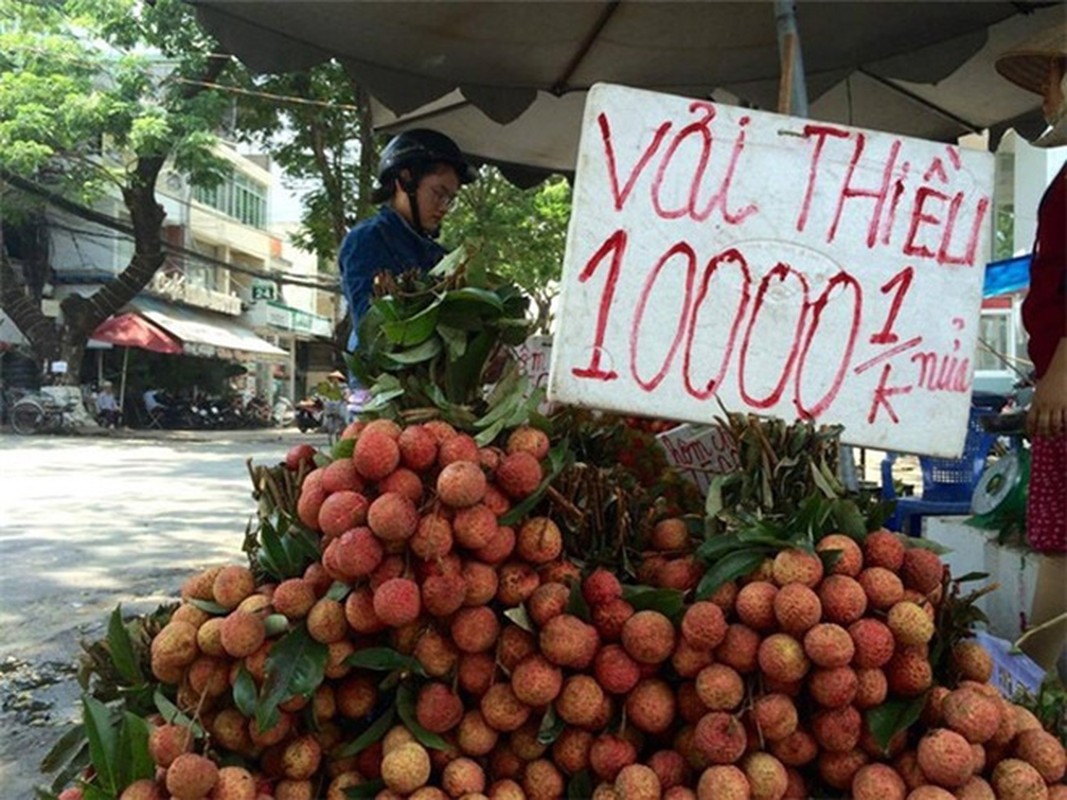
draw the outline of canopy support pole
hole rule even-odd
[[[125,395],[129,352],[130,350],[129,346],[124,348],[120,387],[120,391],[118,400],[118,404],[120,415],[123,411]]]
[[[793,0],[775,0],[775,9],[781,69],[778,109],[779,113],[806,118],[809,114],[805,75],[799,35],[797,29],[795,8]]]

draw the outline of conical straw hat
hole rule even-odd
[[[1056,57],[1067,57],[1067,21],[1038,34],[1020,43],[1000,56],[995,63],[995,68],[1004,78],[1029,91],[1040,95],[1044,93],[1044,87],[1048,71],[1049,60]]]

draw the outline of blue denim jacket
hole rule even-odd
[[[348,232],[341,246],[339,257],[342,290],[347,301],[352,320],[352,331],[348,343],[348,351],[354,351],[358,341],[358,326],[371,301],[374,275],[382,271],[398,274],[414,269],[426,273],[448,252],[435,241],[418,233],[402,216],[389,206],[383,205],[376,215],[360,222]]]

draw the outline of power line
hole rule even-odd
[[[0,168],[0,178],[18,189],[42,198],[52,205],[81,218],[127,235],[132,239],[137,238],[134,229],[114,218],[62,196],[34,182]],[[189,257],[210,265],[236,272],[277,282],[340,294],[341,290],[337,280],[317,281],[288,276],[284,274],[235,264],[212,257],[194,250],[162,241],[161,248],[165,253]]]

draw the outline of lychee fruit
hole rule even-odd
[[[413,501],[404,495],[394,492],[381,493],[371,504],[367,512],[367,523],[372,531],[383,541],[394,542],[406,540],[414,534],[419,525],[419,516]]]
[[[777,623],[777,619],[775,615],[774,600],[779,588],[776,585],[768,581],[753,581],[740,588],[735,603],[735,609],[738,617],[743,623],[756,630],[767,631],[775,627]]]
[[[505,448],[508,454],[520,452],[527,452],[539,461],[547,456],[550,445],[549,437],[541,430],[528,426],[522,426],[512,431],[508,436]]]
[[[512,671],[512,687],[517,698],[523,703],[533,708],[538,708],[546,705],[556,699],[563,687],[563,675],[561,670],[539,654],[533,654],[520,661]]]
[[[675,643],[675,629],[669,618],[657,611],[648,609],[637,612],[625,622],[621,634],[621,643],[628,654],[638,662],[644,664],[657,664],[667,660],[673,651]]]
[[[976,641],[971,639],[967,639],[954,644],[951,654],[951,662],[960,675],[961,679],[973,680],[982,683],[988,682],[992,676],[993,666],[992,657],[984,647]]]
[[[797,639],[785,633],[776,633],[770,635],[760,643],[758,650],[758,664],[764,675],[774,680],[785,682],[798,681],[807,674],[811,663],[806,655],[803,647]]]
[[[804,635],[803,644],[805,653],[816,666],[827,668],[841,667],[851,663],[855,650],[854,642],[846,629],[837,624],[831,623],[819,623],[810,628]]]
[[[549,661],[559,666],[583,669],[593,662],[599,643],[599,637],[595,628],[573,615],[565,613],[552,618],[540,631],[539,640],[541,651]]]
[[[885,668],[889,688],[892,693],[905,697],[914,697],[929,689],[933,682],[932,667],[925,647],[904,647],[896,649],[893,656]]]
[[[812,699],[821,706],[829,708],[835,708],[852,704],[858,689],[858,679],[853,669],[847,666],[815,669],[807,678],[807,688]]]
[[[167,769],[165,782],[167,789],[176,800],[200,800],[210,792],[218,780],[218,768],[209,758],[193,753],[185,753],[177,757]]]
[[[662,792],[662,788],[658,777],[655,772],[650,766],[635,763],[626,766],[621,769],[614,782],[614,787],[618,800],[660,800]]]
[[[813,736],[823,750],[837,752],[846,752],[857,748],[862,732],[862,716],[855,707],[849,705],[842,707],[822,710],[816,713],[812,719],[811,730]]]
[[[934,622],[922,607],[913,602],[907,601],[902,601],[893,605],[889,610],[886,621],[896,640],[902,646],[914,646],[925,645],[932,639],[934,632]]]
[[[497,641],[500,631],[500,625],[495,612],[487,606],[465,607],[456,612],[452,619],[450,630],[452,638],[459,650],[466,653],[476,653],[488,651]]]
[[[895,647],[895,641],[892,633],[886,625],[878,620],[869,617],[858,620],[849,626],[848,631],[854,643],[855,651],[853,658],[853,665],[858,668],[879,668],[888,664],[893,655]]]
[[[814,588],[822,579],[824,571],[821,559],[816,555],[808,551],[796,548],[790,548],[778,552],[773,561],[772,574],[774,583],[780,587],[784,586],[789,583],[800,583],[810,588]]]
[[[418,694],[415,711],[416,718],[421,726],[430,732],[440,734],[451,730],[457,726],[463,717],[464,711],[462,700],[445,684],[438,682],[431,682],[422,686]]]
[[[599,684],[608,692],[619,695],[626,694],[637,684],[641,676],[641,669],[638,663],[632,659],[619,644],[609,644],[597,651],[593,664],[594,674]]]
[[[869,567],[873,566],[882,567],[897,573],[902,567],[906,548],[899,536],[887,530],[883,529],[868,534],[863,545],[864,564]]]
[[[709,712],[697,722],[694,733],[693,743],[698,752],[712,764],[729,764],[736,763],[744,753],[747,745],[747,736],[743,723],[734,715],[724,712]]]
[[[701,773],[697,786],[697,799],[702,800],[749,800],[752,796],[747,776],[740,768],[731,764],[709,766]]]
[[[496,484],[509,497],[516,500],[524,499],[535,492],[540,485],[543,478],[543,470],[537,458],[527,452],[517,451],[503,456],[495,471],[494,478]]]
[[[1000,723],[1001,703],[999,698],[986,697],[969,688],[961,688],[950,692],[942,698],[940,711],[945,725],[965,737],[969,742],[982,744],[990,740],[996,733]]]
[[[863,566],[863,554],[861,549],[854,539],[844,534],[836,533],[825,536],[816,543],[816,552],[820,554],[833,553],[829,557],[834,560],[832,566],[826,570],[827,574],[841,574],[856,578]]]
[[[328,494],[344,490],[362,492],[364,488],[363,481],[358,473],[352,460],[347,458],[336,460],[327,465],[323,470],[321,481],[321,486]]]
[[[698,696],[708,710],[719,711],[730,711],[736,709],[741,703],[744,698],[745,687],[744,682],[740,674],[732,668],[723,664],[712,664],[702,669],[697,675],[695,683]]]
[[[648,545],[651,549],[661,551],[678,551],[686,549],[689,543],[689,530],[684,520],[676,516],[658,521],[651,532]]]
[[[1040,772],[1033,766],[1022,760],[1015,758],[1001,760],[993,769],[991,782],[998,800],[1043,800],[1048,797],[1048,789]]]
[[[450,463],[441,470],[436,482],[437,493],[440,500],[447,505],[456,508],[464,508],[472,506],[480,502],[486,493],[487,482],[484,472],[476,461],[463,460]]]
[[[570,598],[571,589],[562,583],[554,582],[548,582],[540,584],[530,597],[527,603],[527,611],[532,621],[539,627],[543,627],[549,619],[565,612]]]
[[[152,729],[148,741],[149,752],[154,763],[159,767],[166,768],[180,755],[192,752],[193,746],[193,738],[191,730],[187,726],[175,724],[163,724]]]
[[[682,635],[686,641],[697,648],[713,649],[719,646],[725,638],[727,629],[726,619],[720,607],[708,601],[697,601],[688,607],[683,616],[680,628]]]
[[[1014,743],[1015,757],[1024,761],[1036,769],[1046,783],[1053,784],[1062,780],[1067,769],[1067,756],[1063,745],[1057,737],[1043,730],[1032,729],[1024,731],[1018,735]]]
[[[384,754],[381,766],[381,778],[388,788],[401,795],[408,795],[427,783],[431,773],[431,762],[427,752],[419,743],[411,742],[397,747]]]
[[[384,478],[395,470],[400,463],[400,452],[397,439],[382,431],[364,429],[355,442],[352,459],[358,473],[364,478],[374,481]]]
[[[485,788],[486,778],[483,768],[477,761],[466,757],[462,757],[451,760],[447,763],[442,771],[441,778],[441,787],[449,797],[455,798],[476,796],[482,794]]]
[[[436,462],[438,445],[436,439],[421,425],[412,425],[403,430],[397,440],[401,461],[406,467],[416,472],[420,472],[426,470]]]
[[[215,577],[212,589],[213,597],[216,603],[227,609],[234,609],[247,597],[255,591],[255,583],[253,575],[247,567],[233,565],[222,568]]]
[[[747,777],[751,790],[752,800],[778,800],[783,797],[787,788],[788,780],[785,766],[776,758],[772,755],[761,751],[756,751],[746,755],[741,762],[741,767]]]
[[[732,667],[740,673],[745,674],[755,671],[759,665],[758,658],[758,653],[761,642],[759,634],[744,624],[733,623],[727,626],[727,632],[723,642],[714,650],[715,660]]]
[[[821,604],[815,591],[802,583],[792,582],[780,587],[774,598],[773,604],[775,615],[781,630],[794,636],[801,637],[822,618]]]
[[[664,733],[674,721],[676,714],[676,701],[674,692],[665,680],[655,678],[647,678],[640,681],[626,697],[625,708],[628,720],[641,731],[652,734]]]
[[[485,546],[496,536],[498,529],[497,518],[488,507],[480,502],[471,506],[457,510],[452,521],[452,531],[456,544],[471,550],[476,550]]]
[[[914,589],[924,594],[929,594],[939,588],[941,584],[944,570],[944,566],[939,556],[931,550],[915,547],[906,550],[901,571],[901,576],[906,586]]]
[[[328,538],[336,537],[348,530],[362,526],[366,523],[369,504],[364,495],[353,491],[339,491],[327,496],[320,507],[317,520],[318,528]]]
[[[517,730],[526,722],[530,714],[530,708],[520,701],[515,694],[510,683],[497,683],[490,686],[480,699],[479,708],[487,724],[495,730],[502,732],[509,732]]]
[[[242,658],[250,655],[260,648],[266,638],[266,632],[264,622],[259,616],[238,610],[232,612],[224,618],[220,628],[221,643],[227,654],[235,658]]]
[[[973,772],[973,757],[970,745],[962,735],[944,728],[935,728],[928,732],[919,742],[917,750],[918,764],[924,774],[931,782],[943,787],[951,789],[958,788],[969,780]]]
[[[780,693],[769,693],[758,697],[754,701],[751,714],[753,723],[762,738],[769,742],[780,742],[797,730],[799,720],[796,705],[790,697]]]
[[[516,551],[520,557],[533,564],[546,564],[559,557],[562,550],[562,533],[557,525],[550,519],[546,517],[530,517],[519,529],[516,536]]]
[[[823,580],[817,590],[823,611],[823,620],[843,625],[849,625],[862,617],[867,609],[868,601],[866,592],[860,583],[851,577],[843,575],[830,575]]]
[[[358,527],[346,531],[329,543],[324,551],[322,561],[324,566],[334,579],[349,582],[371,575],[382,564],[384,553],[381,541],[369,527]]]
[[[622,587],[617,577],[607,569],[597,568],[582,580],[582,594],[587,604],[591,606],[600,605],[622,597]]]
[[[393,627],[401,627],[410,623],[417,619],[421,610],[421,599],[418,585],[410,579],[397,577],[385,581],[373,593],[373,610],[377,618],[387,625]]]
[[[271,601],[275,611],[282,614],[291,619],[299,619],[305,617],[317,599],[311,584],[301,578],[290,578],[279,583],[272,596]]]
[[[565,679],[555,703],[556,712],[565,723],[581,727],[590,727],[597,718],[604,699],[604,694],[602,689],[593,677],[583,674],[576,674]],[[513,675],[512,687],[515,691],[515,681]]]
[[[861,572],[857,579],[867,595],[869,607],[880,610],[887,610],[903,599],[904,586],[900,578],[894,573],[887,569],[880,567],[868,567]]]

